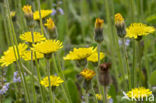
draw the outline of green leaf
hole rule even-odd
[[[77,88],[74,81],[70,79],[68,81],[68,87],[69,93],[71,97],[72,103],[80,103],[80,96]]]
[[[156,70],[154,71],[153,71],[150,77],[150,83],[152,86],[156,86],[156,79],[155,81],[156,75]]]

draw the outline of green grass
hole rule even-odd
[[[36,65],[34,65],[32,61],[28,62],[21,59],[5,68],[0,67],[0,91],[3,85],[4,81],[1,79],[5,79],[7,81],[5,83],[10,83],[9,89],[4,95],[0,95],[0,103],[50,103],[71,103],[80,103],[83,101],[87,101],[84,103],[96,103],[95,93],[101,93],[105,94],[99,86],[97,80],[99,78],[94,77],[92,81],[92,90],[91,88],[87,94],[82,85],[83,83],[81,79],[77,77],[80,72],[84,67],[78,67],[75,61],[66,61],[62,59],[68,52],[74,48],[94,46],[95,47],[99,45],[94,41],[94,24],[97,17],[104,19],[104,24],[103,28],[104,40],[101,44],[100,51],[104,52],[106,56],[101,62],[110,62],[112,65],[110,70],[110,74],[112,78],[112,82],[108,89],[108,93],[112,98],[115,103],[128,103],[128,100],[122,100],[123,95],[123,91],[127,92],[132,88],[141,86],[151,89],[154,95],[156,92],[152,87],[156,86],[155,82],[156,62],[156,32],[142,38],[142,44],[140,45],[136,40],[130,39],[130,45],[125,48],[123,46],[119,45],[118,40],[122,40],[117,35],[115,26],[114,25],[114,14],[119,12],[123,15],[127,27],[134,22],[139,22],[144,23],[148,25],[156,27],[156,0],[62,0],[62,4],[58,5],[58,7],[62,8],[64,12],[64,15],[56,14],[55,16],[51,16],[55,23],[57,29],[58,37],[57,39],[63,42],[63,47],[47,61],[43,59],[38,63],[36,59]],[[27,4],[32,5],[33,11],[44,9],[52,9],[57,7],[53,5],[57,0],[1,0],[0,3],[0,56],[3,56],[3,52],[7,50],[9,46],[13,45],[17,45],[22,42],[24,42],[19,39],[19,35],[23,33],[31,30],[27,25],[27,22],[22,11],[22,7]],[[64,81],[62,85],[53,90],[53,88],[46,88],[40,85],[40,80],[46,76],[48,76],[48,73],[52,74],[56,74],[60,76]],[[33,30],[34,31],[40,32],[46,36],[50,37],[45,28],[44,24],[46,19],[40,19],[40,21],[35,22],[35,26]],[[20,83],[13,83],[13,72],[18,71],[22,79]],[[10,11],[16,11],[16,21],[12,21],[10,14],[9,16]],[[98,67],[93,64],[89,62],[87,67],[95,71]],[[125,53],[126,51],[129,59],[125,59]],[[4,71],[6,74],[2,75]],[[15,56],[18,57],[19,53]],[[14,50],[18,48],[15,47]],[[100,89],[101,91],[97,90]]]

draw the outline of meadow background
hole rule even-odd
[[[60,4],[54,5],[61,1],[55,0],[0,0],[0,56],[2,56],[4,51],[8,50],[8,47],[12,45],[11,39],[11,35],[15,32],[18,43],[23,41],[19,40],[19,35],[25,32],[29,31],[22,9],[23,6],[27,4],[32,5],[33,11],[41,9],[56,9],[56,7],[61,7],[64,13],[60,14],[50,15],[53,19],[57,28],[58,36],[58,40],[62,41],[64,47],[57,52],[56,57],[56,64],[58,67],[60,66],[65,77],[66,86],[68,88],[72,103],[81,103],[85,100],[80,90],[79,86],[81,86],[79,79],[77,76],[83,68],[77,67],[75,61],[64,61],[63,58],[67,53],[74,48],[84,47],[97,46],[97,44],[94,40],[94,27],[95,21],[97,17],[104,19],[104,31],[103,29],[104,40],[101,46],[101,51],[105,53],[105,57],[100,63],[107,62],[113,63],[111,67],[110,72],[115,83],[112,83],[109,87],[108,93],[112,98],[114,103],[128,103],[129,101],[122,99],[123,95],[122,91],[128,92],[127,87],[122,86],[129,83],[127,78],[127,81],[123,80],[121,70],[122,72],[122,68],[126,68],[126,60],[125,60],[120,38],[117,36],[116,31],[114,24],[114,14],[121,13],[124,18],[127,27],[134,22],[139,22],[147,24],[156,27],[156,0],[62,0]],[[141,86],[148,88],[153,91],[153,95],[155,93],[156,79],[156,32],[143,38],[141,48],[141,53],[138,49],[137,41],[130,39],[126,48],[128,54],[128,58],[130,67],[131,74],[135,68],[136,73],[136,77],[141,75],[141,80],[135,80],[134,85],[137,88],[137,84],[141,82]],[[25,97],[24,90],[21,83],[13,83],[14,72],[18,70],[16,64],[12,64],[5,68],[0,68],[0,79],[3,73],[6,83],[10,83],[8,91],[1,97],[1,103],[26,103]],[[33,103],[32,82],[32,76],[24,69],[26,79],[28,86],[28,92],[30,96],[31,102]],[[55,95],[57,99],[55,102],[58,103],[68,103],[60,86],[55,91]],[[41,78],[45,77],[46,67],[46,60],[42,59],[39,63]],[[41,95],[38,82],[34,81],[36,93],[37,103],[41,103]],[[40,26],[40,22],[36,21],[34,31],[40,32],[46,34],[46,31]],[[9,17],[10,13],[9,11],[16,11],[16,21],[10,21]],[[95,99],[91,90],[89,97],[89,103],[95,103]],[[31,72],[31,67],[30,63],[22,60],[22,62]],[[98,93],[98,90],[96,90],[96,80],[94,76],[92,83],[96,93]],[[136,57],[141,54],[142,56],[141,61],[141,68],[139,68],[139,61]],[[88,67],[94,71],[97,67],[90,63],[89,62]],[[50,69],[54,68],[53,60],[50,60]],[[45,88],[44,94],[48,99],[48,93]],[[2,88],[2,78],[0,81],[0,89]],[[43,102],[47,103],[50,101],[47,99]],[[128,74],[125,74],[126,79]],[[42,22],[46,21],[44,18]],[[10,25],[11,22],[14,25]],[[134,54],[134,49],[135,51],[135,57]]]

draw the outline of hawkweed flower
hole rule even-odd
[[[140,88],[135,88],[130,91],[127,92],[127,96],[130,98],[134,98],[140,100],[140,98],[142,102],[144,100],[142,99],[149,97],[152,93],[153,92],[149,90],[151,89],[147,89],[143,87],[138,87]]]
[[[80,73],[80,75],[84,77],[86,80],[90,80],[95,76],[95,72],[93,70],[87,69],[83,69]]]
[[[88,48],[74,48],[73,51],[70,51],[69,54],[67,54],[64,58],[64,60],[76,60],[77,61],[77,65],[79,66],[83,66],[84,67],[87,63],[87,58],[97,50],[97,48],[90,47]]]
[[[29,43],[32,44],[33,40],[32,41],[32,36],[31,32],[26,32],[22,34],[21,34],[19,38],[24,41]],[[45,35],[43,35],[39,32],[33,32],[34,39],[34,43],[40,42],[44,40],[45,40],[47,39],[43,36]]]
[[[69,54],[67,54],[64,58],[64,60],[81,60],[85,59],[94,53],[97,49],[92,47],[88,47],[90,48],[74,48],[73,51],[70,51]]]
[[[99,80],[100,84],[104,86],[108,86],[109,85],[111,80],[110,77],[109,68],[110,70],[111,63],[104,63],[100,65],[99,76]]]
[[[16,56],[18,61],[19,58],[17,54],[17,51],[16,46],[12,46],[10,47],[9,47],[7,51],[4,52],[4,54],[0,59],[0,61],[1,67],[5,67],[11,64],[16,61]],[[19,56],[21,57],[23,52],[29,47],[25,44],[23,43],[19,43],[21,44],[18,44]],[[14,51],[15,48],[15,53]]]
[[[95,76],[95,72],[93,70],[87,69],[83,69],[80,73],[81,76],[85,78],[83,85],[83,88],[86,89],[87,92],[91,87],[91,79]]]
[[[6,93],[8,91],[10,83],[6,83],[0,90],[0,94],[2,95]]]
[[[56,29],[54,22],[50,17],[48,20],[47,18],[47,21],[44,25],[47,27],[48,31],[50,34],[51,38],[56,39],[57,36]]]
[[[87,61],[93,62],[95,62],[93,63],[98,62],[98,54],[99,53],[95,52],[94,53],[90,55],[87,59]],[[100,52],[100,60],[102,60],[105,56],[106,55],[102,52]]]
[[[133,23],[126,29],[127,35],[126,33],[126,37],[133,38],[139,40],[141,40],[142,36],[144,36],[149,35],[149,34],[154,32],[155,30],[155,28],[151,26],[147,26],[146,24],[140,23]]]
[[[21,82],[21,79],[18,73],[18,71],[16,71],[15,73],[14,71],[13,81],[14,83]]]
[[[97,18],[95,24],[95,34],[94,39],[97,43],[101,43],[103,40],[103,28],[104,20],[103,20],[99,18]]]
[[[33,50],[40,53],[44,54],[44,55],[48,60],[50,58],[52,53],[54,53],[63,47],[62,42],[61,42],[58,40],[47,40],[40,42],[41,43],[34,44],[32,50]]]
[[[26,61],[30,61],[32,58],[33,62],[35,59],[40,59],[44,57],[45,56],[41,53],[37,52],[33,52],[33,57],[31,58],[32,51],[28,50],[30,51],[27,50],[23,52],[22,58]],[[36,55],[36,56],[35,57],[35,55]]]
[[[41,10],[41,17],[42,19],[50,15],[53,11],[51,10]],[[34,20],[39,20],[40,18],[39,11],[35,11],[33,14]]]
[[[124,19],[120,13],[116,13],[118,14],[115,14],[115,25],[117,32],[118,36],[122,38],[125,37],[126,33],[126,26],[124,20]]]
[[[11,19],[12,17],[12,21],[16,21],[16,12],[15,11],[11,11],[10,14]]]
[[[52,87],[56,87],[63,83],[65,81],[63,80],[59,77],[57,76],[51,75],[50,78],[50,86]],[[47,75],[44,79],[43,77],[43,80],[40,81],[40,84],[45,87],[49,87],[49,80]]]

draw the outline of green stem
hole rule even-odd
[[[104,94],[105,102],[103,103],[108,103],[107,96],[107,86],[104,86]]]
[[[32,74],[31,76],[32,78],[31,77],[32,81],[33,86],[32,84],[33,88],[33,99],[34,103],[37,103],[36,94],[35,87],[35,83],[34,85],[35,79],[34,81],[33,75],[35,75],[34,69],[35,71],[34,67],[33,58],[33,51],[31,49],[31,64]],[[32,40],[32,44],[34,44],[34,39],[33,30],[34,32],[33,28],[31,28],[31,32]]]
[[[129,65],[128,56],[125,44],[125,38],[122,39],[123,43],[124,55],[125,55],[126,65],[128,76],[129,85],[129,89],[131,89],[132,86],[131,77]]]
[[[47,72],[49,84],[49,90],[50,98],[50,102],[52,103],[53,99],[52,89],[51,86],[52,88],[51,84],[50,75],[51,75],[50,70],[50,61],[47,59],[46,58],[47,62],[46,60],[47,64]]]
[[[15,43],[15,47],[13,46],[15,58],[16,58],[16,62],[18,66],[18,68],[20,72],[21,73],[19,73],[22,80],[22,84],[24,88],[27,99],[27,102],[30,102],[30,98],[29,94],[26,80],[24,75],[23,68],[20,67],[22,67],[21,64],[21,60],[18,48],[18,44],[17,41],[16,36],[13,25],[10,15],[8,15],[8,19],[7,17],[8,20],[9,30],[12,44],[14,45]],[[11,14],[10,13],[9,3],[8,0],[5,0],[4,2],[6,5],[7,10],[7,14]]]
[[[135,82],[136,78],[136,72],[137,74],[136,69],[136,44],[134,39],[133,41],[133,61],[132,74],[132,88],[136,87],[135,86],[136,80]]]
[[[41,16],[41,11],[40,4],[40,0],[36,0],[38,5],[39,14],[40,18],[40,23],[41,31],[42,35],[44,35],[44,31],[43,24]]]
[[[101,95],[102,93],[103,97],[102,95],[103,99],[102,98],[103,102],[104,103],[105,99],[104,97],[104,92],[100,92],[103,91],[103,86],[100,86],[99,80],[98,76],[99,78],[98,70],[99,72],[100,62],[100,50],[101,44],[100,43],[96,44],[98,45],[98,66],[96,70],[96,76],[98,87]]]
[[[64,75],[60,67],[60,71],[57,67],[57,66],[55,58],[55,54],[53,52],[52,56],[54,65],[54,67],[58,75],[62,78],[64,79],[62,80],[65,80]],[[61,85],[62,88],[65,96],[68,102],[68,103],[72,103],[70,98],[69,91],[67,87],[66,81],[64,84],[66,85]]]

